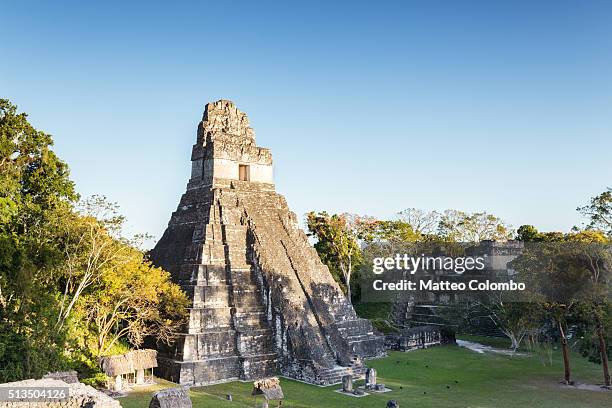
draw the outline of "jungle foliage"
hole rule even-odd
[[[81,201],[69,174],[69,166],[54,153],[52,136],[30,125],[26,113],[19,113],[16,106],[6,99],[0,99],[0,382],[39,377],[49,371],[75,367],[83,375],[97,371],[96,357],[122,347],[139,347],[148,335],[159,341],[171,342],[175,331],[182,321],[187,300],[178,287],[171,282],[168,273],[151,265],[135,240],[127,240],[120,234],[124,218],[119,215],[117,206],[100,195]]]

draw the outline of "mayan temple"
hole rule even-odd
[[[160,349],[158,374],[181,384],[196,385],[232,380],[251,380],[279,374],[316,384],[338,383],[345,374],[361,375],[364,370],[363,359],[382,355],[384,351],[382,336],[377,334],[368,320],[359,318],[298,225],[296,215],[290,211],[283,196],[274,191],[271,151],[256,146],[254,133],[246,116],[231,101],[221,100],[206,105],[193,150],[191,178],[163,236],[151,252],[151,261],[170,272],[191,299],[189,323],[172,349]]]

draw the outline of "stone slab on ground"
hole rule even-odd
[[[170,388],[159,391],[153,394],[153,396],[149,404],[149,408],[192,408],[192,403],[187,388],[183,387],[178,387],[176,388]]]
[[[351,392],[346,392],[341,389],[337,389],[339,390],[334,390],[334,392],[340,393],[340,394],[348,396],[360,398],[360,397],[364,397],[369,395],[371,394],[362,391],[362,393],[355,393],[355,391]]]
[[[392,391],[392,389],[386,387],[385,386],[383,390],[378,390],[371,388],[366,388],[365,386],[361,386],[357,388],[359,389],[371,393],[376,393],[381,394],[379,393],[384,393]]]

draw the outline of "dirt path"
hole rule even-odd
[[[527,355],[524,353],[516,352],[512,350],[508,349],[502,349],[496,348],[478,343],[465,340],[456,340],[457,346],[463,347],[480,354],[484,354],[487,352],[495,353],[504,355],[515,356],[520,356]]]

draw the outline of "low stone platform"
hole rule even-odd
[[[454,336],[447,333],[439,326],[429,325],[427,326],[420,326],[402,330],[400,333],[389,334],[385,336],[385,348],[398,351],[409,351],[415,349],[421,349],[446,344],[455,344]]]

